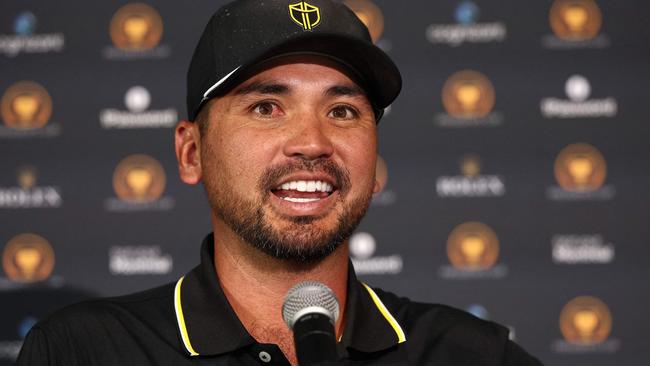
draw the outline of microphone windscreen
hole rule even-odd
[[[322,313],[328,316],[334,325],[339,315],[339,304],[332,290],[324,284],[314,281],[305,281],[296,285],[290,289],[285,297],[282,308],[282,312],[283,318],[288,327],[292,330],[294,324],[301,316],[311,312],[315,312]]]

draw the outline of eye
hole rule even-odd
[[[335,119],[346,120],[355,118],[358,116],[358,112],[353,108],[349,106],[345,105],[340,105],[335,107],[329,112],[328,116]]]
[[[256,104],[252,108],[252,112],[262,117],[272,117],[276,115],[282,113],[278,105],[272,102],[268,101],[264,101]]]

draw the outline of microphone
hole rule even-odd
[[[282,308],[283,319],[289,328],[293,330],[296,355],[300,366],[333,365],[337,362],[336,337],[334,326],[339,315],[339,304],[332,290],[322,283],[314,281],[304,281],[291,288],[285,297]]]

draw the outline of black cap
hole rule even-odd
[[[252,67],[268,59],[288,54],[313,54],[328,57],[340,63],[353,73],[360,85],[367,93],[370,101],[378,112],[377,121],[383,111],[397,96],[401,88],[401,77],[399,71],[387,54],[373,44],[367,28],[348,7],[341,3],[328,0],[297,1],[293,0],[237,0],[223,6],[212,16],[205,29],[194,52],[187,75],[187,97],[188,119],[193,121],[204,103],[211,98],[225,93],[238,84]]]

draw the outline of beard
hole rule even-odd
[[[321,261],[335,251],[355,230],[365,215],[372,197],[372,187],[367,187],[360,196],[346,203],[345,199],[350,191],[349,173],[330,160],[317,159],[312,161],[297,160],[286,164],[269,167],[260,178],[257,187],[262,194],[262,199],[248,199],[235,193],[230,185],[206,179],[203,183],[212,209],[216,216],[223,220],[244,242],[256,249],[274,258],[302,264],[311,264]],[[325,217],[313,216],[281,216],[274,227],[269,216],[264,210],[270,198],[271,191],[282,177],[295,171],[325,172],[335,178],[339,194],[338,201],[343,210],[337,215],[335,224],[330,228],[323,228],[318,222]]]

